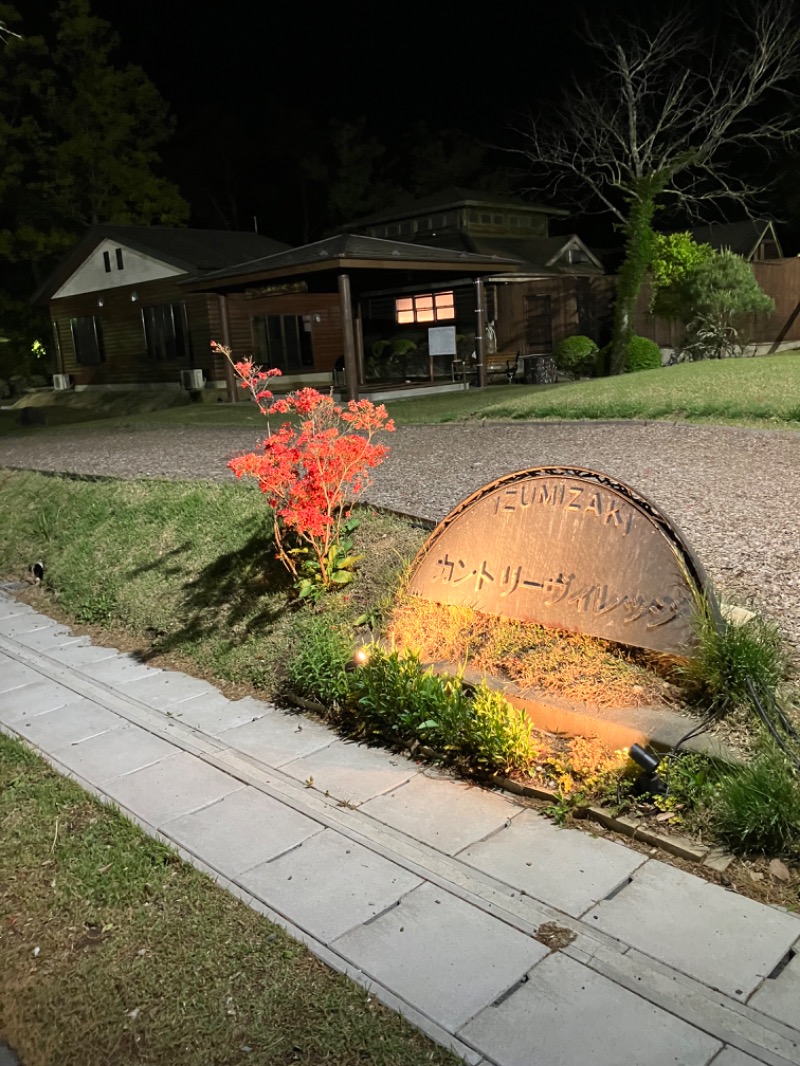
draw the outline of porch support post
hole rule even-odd
[[[340,300],[343,340],[343,352],[345,367],[345,381],[348,400],[358,400],[359,396],[357,354],[355,344],[353,322],[351,294],[349,274],[339,274],[338,279],[338,287]]]
[[[479,388],[485,388],[487,384],[487,371],[485,359],[487,347],[486,334],[486,302],[483,278],[475,278],[476,308],[476,343],[477,365],[477,382]]]
[[[218,295],[220,320],[222,336],[222,344],[229,349],[231,348],[230,330],[228,312],[227,301],[224,295]],[[229,402],[236,403],[236,386],[233,368],[227,358],[224,362],[227,397]]]

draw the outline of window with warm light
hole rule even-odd
[[[451,320],[455,319],[454,291],[443,292],[396,299],[396,319],[398,324],[426,323]]]

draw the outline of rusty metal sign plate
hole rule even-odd
[[[469,606],[480,612],[529,621],[662,652],[681,654],[694,642],[692,620],[697,593],[705,594],[715,611],[713,596],[701,567],[676,527],[649,501],[625,485],[597,472],[570,468],[537,468],[508,475],[483,487],[453,510],[435,529],[413,563],[410,592],[439,603]]]

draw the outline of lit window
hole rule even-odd
[[[431,294],[425,294],[396,300],[396,319],[399,324],[424,323],[453,320],[455,316],[454,295],[453,291]]]

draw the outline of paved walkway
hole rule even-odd
[[[232,702],[204,681],[142,665],[132,657],[102,648],[0,593],[0,729],[23,738],[90,791],[119,807],[149,833],[175,845],[184,857],[302,941],[327,964],[348,974],[437,1040],[452,1047],[469,1063],[556,1066],[668,1066],[735,1066],[800,1064],[800,917],[754,902],[606,839],[563,830],[506,796],[473,788],[394,754],[347,743],[318,723],[251,698]],[[552,953],[532,935],[546,922],[575,932],[573,943]]]

